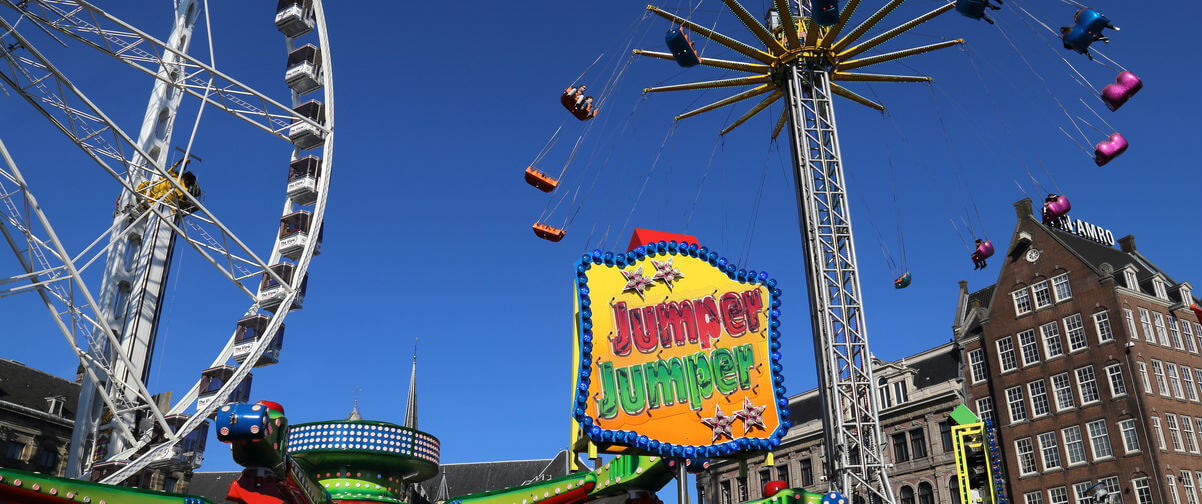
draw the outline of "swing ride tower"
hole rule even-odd
[[[811,0],[776,0],[763,25],[735,0],[722,0],[764,47],[759,49],[650,5],[647,10],[753,60],[749,62],[699,58],[700,65],[752,73],[745,77],[648,88],[644,92],[654,92],[749,86],[753,88],[677,116],[678,120],[758,96],[767,96],[719,133],[724,135],[783,98],[784,106],[772,134],[774,139],[788,126],[809,293],[809,302],[823,416],[825,472],[830,491],[838,491],[858,503],[895,503],[883,454],[885,446],[873,391],[872,355],[869,349],[853,233],[833,103],[835,95],[883,112],[886,108],[842,86],[838,82],[926,82],[930,77],[858,73],[853,70],[961,44],[961,39],[868,56],[862,54],[955,7],[950,3],[865,40],[860,39],[904,1],[891,0],[845,35],[839,37],[861,0],[850,0],[833,26],[820,26],[811,14]],[[674,59],[670,53],[635,50],[635,54],[669,60]]]

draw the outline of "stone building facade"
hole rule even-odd
[[[1189,283],[1175,280],[1138,252],[1132,235],[1119,239],[1117,249],[1110,244],[1112,234],[1095,226],[1067,220],[1047,227],[1033,214],[1030,199],[1015,203],[1018,220],[1008,248],[1000,247],[992,262],[999,272],[995,284],[970,293],[966,282],[961,282],[954,332],[962,349],[967,403],[980,415],[997,421],[1011,501],[1021,504],[1090,504],[1083,491],[1099,481],[1127,504],[1198,504],[1202,499],[1199,487],[1202,473],[1202,326],[1189,306],[1198,302]]]
[[[0,358],[0,466],[61,476],[65,473],[67,452],[74,423],[75,407],[81,385],[26,366],[22,363]]]
[[[948,414],[963,401],[958,370],[959,351],[953,343],[948,343],[893,362],[874,361],[874,376],[878,381],[876,392],[881,409],[880,420],[886,442],[886,457],[891,463],[890,478],[898,504],[930,504],[954,502],[955,471]],[[701,504],[735,504],[763,497],[763,486],[767,481],[784,480],[793,488],[803,488],[812,492],[825,492],[827,488],[824,473],[821,409],[817,388],[789,398],[790,417],[795,423],[775,452],[773,466],[765,466],[763,456],[752,459],[743,470],[736,461],[719,461],[697,476],[697,489]]]

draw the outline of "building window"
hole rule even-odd
[[[1018,386],[1006,389],[1006,394],[1010,418],[1011,423],[1019,422],[1027,419],[1027,415],[1022,387]]]
[[[883,410],[892,406],[892,402],[888,386],[888,381],[884,378],[880,378],[878,381],[879,405],[879,409]]]
[[[1007,372],[1018,368],[1012,338],[1008,336],[997,340],[998,358],[1001,372]]]
[[[1100,480],[1109,493],[1114,496],[1113,504],[1123,504],[1122,490],[1117,476],[1109,476],[1111,477],[1104,478]]]
[[[1202,396],[1202,368],[1195,368],[1196,380],[1196,384],[1198,388],[1200,396]]]
[[[943,450],[943,452],[950,452],[954,450],[950,420],[945,420],[939,423]]]
[[[1153,371],[1156,377],[1157,387],[1161,396],[1169,397],[1170,395],[1163,364],[1161,361],[1152,359]]]
[[[732,502],[731,488],[730,481],[726,480],[721,482],[721,504],[731,504]]]
[[[985,381],[988,377],[988,376],[985,366],[985,359],[984,350],[980,348],[969,351],[968,354],[973,384]]]
[[[1040,309],[1051,305],[1052,303],[1048,282],[1045,280],[1032,285],[1031,289],[1033,293],[1035,308]]]
[[[745,502],[748,500],[748,496],[747,479],[744,477],[737,477],[736,480],[737,488],[738,492],[739,502]]]
[[[1061,430],[1065,445],[1065,451],[1068,465],[1071,466],[1077,464],[1084,463],[1086,459],[1082,435],[1079,426],[1071,426]]]
[[[961,504],[962,501],[957,476],[952,475],[949,479],[948,486],[951,496],[951,504]],[[1202,480],[1202,476],[1199,476],[1199,480]],[[1198,474],[1202,475],[1202,471]]]
[[[908,401],[908,391],[906,382],[904,379],[898,381],[893,384],[894,395],[899,405],[904,403]]]
[[[1156,434],[1158,447],[1161,451],[1167,451],[1167,446],[1161,425],[1160,417],[1152,416],[1149,419],[1151,423],[1153,430]]]
[[[1174,451],[1179,452],[1184,452],[1184,449],[1177,417],[1174,413],[1164,413],[1165,422],[1169,430],[1170,438]]]
[[[1190,353],[1198,353],[1198,347],[1194,339],[1193,332],[1191,328],[1191,322],[1184,320],[1180,320],[1181,329],[1187,348]]]
[[[800,472],[803,487],[811,487],[814,483],[814,478],[812,465],[812,461],[808,457],[800,460]]]
[[[1087,493],[1088,489],[1094,484],[1091,480],[1074,484],[1073,488],[1075,499],[1078,504],[1092,503],[1092,498]]]
[[[1130,339],[1133,340],[1137,340],[1139,339],[1135,324],[1132,310],[1127,308],[1123,309],[1125,319],[1126,321]]]
[[[1061,468],[1061,461],[1057,439],[1055,432],[1046,432],[1038,436],[1039,447],[1042,457],[1044,471]]]
[[[1106,422],[1104,419],[1100,419],[1086,424],[1090,438],[1090,442],[1094,460],[1110,457],[1112,456],[1112,451],[1107,429]]]
[[[758,471],[759,485],[761,492],[761,498],[766,498],[767,496],[763,494],[764,487],[767,482],[771,481],[771,469],[765,468]]]
[[[1114,340],[1112,328],[1110,324],[1108,312],[1103,311],[1093,314],[1093,318],[1096,331],[1098,335],[1099,344]]]
[[[1195,435],[1193,424],[1194,419],[1185,415],[1181,415],[1180,418],[1181,424],[1186,450],[1197,455],[1199,452],[1198,441]]]
[[[789,470],[787,462],[786,464],[780,464],[777,469],[777,478],[781,481],[785,482],[789,488],[793,488],[791,480]]]
[[[1193,477],[1189,471],[1182,470],[1181,473],[1181,477],[1182,487],[1186,496],[1186,500],[1187,504],[1198,504],[1197,496],[1195,492]]]
[[[1114,364],[1105,368],[1112,397],[1119,397],[1127,394],[1127,392],[1123,378],[1121,364]]]
[[[1041,379],[1034,382],[1028,383],[1028,391],[1031,397],[1032,409],[1032,417],[1037,418],[1046,415],[1050,413],[1050,406],[1044,381]]]
[[[1081,314],[1077,313],[1063,319],[1068,338],[1070,352],[1082,350],[1088,347],[1088,343],[1083,323]]]
[[[1081,399],[1081,404],[1086,405],[1100,400],[1100,395],[1098,391],[1094,370],[1091,366],[1075,369],[1078,389]]]
[[[178,481],[176,478],[170,477],[166,477],[164,481],[164,491],[169,492],[174,492]]]
[[[1177,488],[1175,476],[1171,474],[1167,474],[1166,476],[1168,495],[1169,493],[1171,504],[1181,504],[1180,496]]]
[[[1181,376],[1186,394],[1190,401],[1198,402],[1199,398],[1193,376],[1194,374],[1190,367],[1183,364],[1181,367]]]
[[[915,504],[915,497],[914,493],[913,488],[907,485],[903,485],[900,490],[900,500],[901,504]]]
[[[57,463],[57,452],[52,448],[43,447],[43,448],[39,456],[39,466],[44,469],[53,470]],[[1192,434],[1192,428],[1191,430],[1191,436]]]
[[[1026,437],[1015,441],[1016,452],[1018,455],[1020,474],[1024,476],[1033,474],[1037,472],[1036,461],[1032,441],[1030,437]]]
[[[897,463],[908,461],[910,459],[906,437],[905,433],[900,433],[892,435],[894,458],[894,462]]]
[[[1032,311],[1032,306],[1029,293],[1025,287],[1024,288],[1014,291],[1011,294],[1017,316],[1023,315]]]
[[[925,431],[921,428],[909,431],[912,456],[915,459],[923,458],[927,456],[927,447],[925,437]]]
[[[1194,323],[1195,335],[1198,339],[1200,346],[1202,346],[1202,324],[1198,323]],[[1199,350],[1202,351],[1202,349]]]
[[[1053,291],[1057,302],[1063,301],[1072,297],[1072,294],[1067,273],[1065,273],[1052,278]]]
[[[1061,373],[1052,377],[1052,382],[1055,396],[1057,413],[1075,406],[1075,402],[1071,387],[1070,379],[1068,373]]]
[[[1150,490],[1149,479],[1145,477],[1132,479],[1132,485],[1136,494],[1137,504],[1153,504],[1153,498]]]
[[[927,482],[921,482],[918,487],[918,492],[919,504],[934,504],[933,489],[932,485]],[[1192,502],[1189,504],[1197,504]]]
[[[1124,274],[1125,286],[1129,289],[1140,291],[1137,278],[1135,269],[1133,267],[1129,267],[1124,270]]]
[[[1061,486],[1048,489],[1049,499],[1049,504],[1068,504],[1068,494],[1065,487]]]
[[[1150,320],[1151,320],[1148,310],[1140,306],[1138,309],[1143,338],[1150,343],[1154,343],[1155,339],[1153,334]]]
[[[1134,419],[1125,419],[1118,422],[1122,436],[1125,453],[1132,453],[1140,450],[1140,445],[1138,439],[1138,435],[1136,431]]]
[[[1047,359],[1051,359],[1056,357],[1063,356],[1064,352],[1059,332],[1058,322],[1051,322],[1040,326],[1040,330],[1044,343],[1044,348]]]
[[[1165,326],[1164,318],[1162,314],[1158,312],[1152,314],[1155,322],[1157,336],[1161,345],[1166,347],[1170,347],[1170,342],[1168,338]]]
[[[8,443],[6,451],[6,458],[10,461],[21,461],[23,458],[23,453],[26,447],[25,443],[11,439]]]
[[[1153,283],[1154,293],[1157,298],[1163,299],[1167,299],[1167,293],[1164,282],[1159,278],[1153,278]]]
[[[1187,350],[1183,343],[1179,329],[1178,319],[1170,314],[1168,317],[1168,327],[1170,338],[1174,346],[1175,347],[1180,350]]]
[[[1043,496],[1041,491],[1037,491],[1033,492],[1029,492],[1024,494],[1024,498],[1025,504],[1044,504]]]
[[[995,419],[993,402],[992,397],[987,397],[976,400],[978,416],[982,419]]]
[[[1179,399],[1185,399],[1185,395],[1182,386],[1180,378],[1178,374],[1178,366],[1174,363],[1166,363],[1168,373],[1168,377],[1175,395]]]
[[[1037,339],[1033,329],[1020,332],[1018,338],[1021,350],[1022,363],[1024,367],[1030,365],[1040,362],[1040,357]]]
[[[1153,394],[1153,392],[1146,363],[1142,362],[1138,362],[1138,367],[1141,380],[1144,391],[1147,394]]]

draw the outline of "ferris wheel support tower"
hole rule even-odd
[[[91,354],[103,354],[104,361],[116,362],[114,379],[126,383],[133,376],[148,384],[161,304],[170,271],[176,232],[156,214],[138,220],[137,206],[140,199],[126,188],[118,197],[100,293],[100,306],[108,308],[105,318],[120,336],[120,348],[92,347]],[[167,83],[177,80],[181,55],[165,51],[136,142],[152,159],[147,160],[137,153],[133,164],[166,166],[170,154],[173,127],[182,95]],[[104,409],[99,394],[123,395],[114,382],[96,384],[86,375],[80,390],[77,418],[73,428],[66,476],[75,478],[87,471],[88,451],[98,440],[89,438],[105,426]],[[187,54],[200,9],[196,2],[184,2],[176,13],[174,27],[166,42],[181,53]],[[128,187],[136,187],[149,180],[146,170],[130,170],[127,174]],[[128,447],[123,436],[112,436],[105,453],[120,453]],[[138,411],[131,411],[114,420],[133,425]],[[134,367],[130,368],[110,356],[114,351],[123,353]],[[137,397],[113,397],[125,404],[137,404]],[[178,170],[184,171],[185,160]]]
[[[850,0],[830,27],[819,25],[811,12],[811,0],[775,0],[765,26],[735,0],[722,1],[764,47],[757,48],[650,5],[649,11],[752,60],[735,61],[698,57],[694,63],[711,67],[746,72],[751,76],[646,88],[645,93],[747,86],[755,87],[677,116],[683,119],[758,96],[767,96],[719,133],[726,134],[783,98],[785,103],[772,135],[774,139],[788,126],[808,286],[813,338],[823,416],[826,476],[830,491],[839,491],[856,503],[893,504],[895,500],[886,470],[883,439],[873,385],[872,354],[869,349],[851,219],[833,105],[835,95],[883,112],[885,107],[842,86],[838,82],[927,82],[930,77],[860,73],[850,71],[964,43],[959,39],[868,56],[862,54],[954,8],[951,2],[872,37],[861,39],[904,1],[890,0],[843,36],[839,36],[862,1]],[[635,50],[635,54],[669,60],[677,59],[670,53]]]

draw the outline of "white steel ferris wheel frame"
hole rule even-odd
[[[129,462],[102,481],[118,484],[153,462],[170,456],[176,444],[200,425],[237,388],[274,339],[297,295],[317,246],[326,205],[333,158],[334,99],[332,61],[321,0],[308,1],[322,62],[321,79],[325,120],[321,123],[292,112],[302,98],[292,91],[292,108],[281,104],[186,53],[187,40],[197,16],[187,16],[205,0],[185,0],[177,5],[176,26],[168,45],[83,0],[0,0],[0,5],[20,13],[12,24],[0,16],[0,87],[14,90],[121,184],[123,209],[146,204],[145,211],[115,214],[114,225],[74,257],[68,253],[3,143],[0,149],[0,232],[17,255],[24,273],[0,280],[0,297],[36,290],[78,359],[89,383],[108,385],[94,388],[97,400],[113,413],[111,424],[121,440],[108,459]],[[160,109],[169,111],[170,119],[157,137],[168,141],[181,91],[284,140],[292,123],[306,123],[322,133],[321,162],[309,231],[311,236],[296,263],[290,283],[268,267],[281,261],[278,239],[265,262],[165,169],[166,149],[148,150],[146,124],[137,142],[115,124],[17,30],[22,20],[62,43],[54,32],[87,45],[157,79],[146,118],[152,121]],[[181,414],[197,400],[199,381],[167,411],[159,407],[137,370],[149,366],[149,354],[141,355],[145,362],[136,362],[129,356],[128,325],[113,324],[111,311],[104,311],[80,274],[103,255],[120,256],[131,228],[156,225],[189,244],[253,302],[245,316],[260,312],[258,294],[243,283],[267,275],[284,288],[285,296],[252,350],[206,406],[193,413],[177,430],[168,426],[164,416]],[[139,181],[166,181],[195,208],[187,217],[136,191]],[[83,440],[89,428],[95,436],[99,409],[84,411],[80,408],[74,437],[69,462],[74,476],[81,474],[85,460]],[[167,441],[153,444],[153,429],[141,429],[130,420],[134,411],[145,411]],[[225,365],[232,356],[234,338],[232,334],[211,366]],[[139,268],[164,267],[162,257],[143,250]],[[285,197],[283,216],[293,212],[294,201]],[[294,49],[294,38],[284,37],[288,53]],[[303,150],[294,146],[290,160],[298,160]],[[180,224],[184,222],[201,237],[193,238]],[[204,230],[206,226],[221,237],[220,242]],[[111,284],[111,267],[104,281]],[[96,246],[108,237],[108,246]]]

